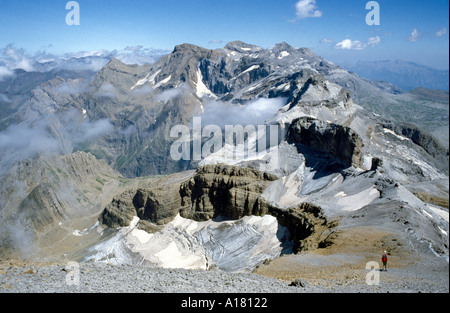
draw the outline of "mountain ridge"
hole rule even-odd
[[[423,65],[413,62],[397,60],[381,60],[379,61],[360,61],[353,64],[344,64],[348,69],[357,73],[362,77],[369,79],[376,80],[388,81],[398,86],[404,90],[410,91],[416,88],[421,87],[432,89],[448,91],[449,89],[449,71],[447,70],[433,68],[429,66]]]
[[[405,101],[419,101],[415,94],[397,94],[392,85],[363,79],[305,49],[296,49],[283,43],[269,50],[239,42],[231,42],[222,49],[209,50],[190,44],[177,45],[171,53],[146,66],[128,65],[114,58],[89,80],[54,77],[25,92],[30,98],[21,103],[13,97],[11,107],[16,113],[2,115],[6,128],[10,144],[21,141],[13,135],[41,134],[50,141],[27,147],[26,160],[30,159],[50,142],[55,147],[47,154],[23,167],[2,150],[0,160],[12,163],[0,191],[6,204],[13,199],[7,186],[27,185],[42,173],[47,173],[6,209],[1,209],[2,223],[17,222],[17,215],[8,212],[42,212],[35,225],[29,224],[31,231],[42,234],[41,223],[57,228],[67,220],[74,225],[61,230],[72,245],[64,245],[54,237],[42,235],[49,242],[56,242],[51,254],[59,256],[67,254],[79,260],[95,260],[117,262],[151,262],[157,256],[158,265],[170,266],[171,259],[164,256],[181,255],[188,266],[208,267],[212,263],[222,264],[222,250],[217,250],[208,238],[231,242],[226,236],[227,219],[240,219],[232,230],[241,228],[256,235],[243,243],[237,234],[227,252],[227,258],[251,249],[258,255],[260,246],[252,246],[270,226],[263,223],[257,230],[251,226],[256,220],[240,218],[269,213],[283,217],[277,222],[289,229],[297,252],[325,249],[333,245],[338,237],[357,227],[390,227],[389,233],[405,244],[401,249],[418,244],[417,254],[448,256],[448,217],[448,213],[442,205],[448,204],[448,149],[439,145],[434,137],[415,126],[410,128],[400,117],[409,118],[414,110],[392,107]],[[257,125],[278,130],[278,139],[254,153],[236,154],[237,137],[221,147],[199,160],[176,160],[169,154],[175,139],[170,136],[172,126],[183,125],[193,133],[192,117],[201,117],[203,126],[214,123],[222,131],[226,125]],[[301,215],[305,206],[334,224],[327,228],[323,220]],[[402,116],[381,116],[370,108],[395,110]],[[161,245],[152,250],[141,241],[147,238],[159,238]],[[437,113],[445,112],[440,103],[422,99]],[[258,135],[250,130],[243,138],[247,148]],[[85,211],[90,217],[86,220],[68,213]],[[63,201],[87,196],[89,201]],[[254,268],[255,264],[242,262],[243,268]],[[90,166],[76,166],[84,160],[89,160]],[[57,167],[60,157],[68,166]],[[41,254],[50,254],[44,243]],[[308,225],[306,234],[299,225]],[[196,224],[197,219],[211,224]],[[208,230],[213,230],[214,236],[208,237]],[[188,146],[195,145],[191,136]],[[405,232],[411,237],[404,242]],[[212,138],[205,136],[201,144]],[[419,112],[418,121],[426,112]],[[436,123],[431,115],[428,121]],[[204,242],[207,248],[197,246]]]

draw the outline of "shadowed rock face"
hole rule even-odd
[[[287,209],[277,207],[269,203],[261,196],[268,183],[277,179],[276,176],[261,172],[252,169],[225,165],[199,167],[195,175],[187,181],[162,188],[139,189],[135,191],[128,191],[116,197],[105,209],[100,216],[100,222],[110,227],[124,227],[130,224],[134,216],[141,218],[138,227],[148,232],[154,232],[175,218],[178,213],[184,218],[192,219],[196,221],[207,221],[216,217],[223,217],[237,220],[245,216],[258,216],[271,215],[277,218],[278,222],[289,229],[294,253],[312,246],[317,246],[321,232],[315,233],[316,228],[327,228],[327,221],[319,207],[306,203]]]
[[[359,167],[362,163],[362,153],[363,143],[359,135],[350,128],[343,126],[318,120],[310,117],[303,117],[293,121],[288,132],[288,138],[292,141],[308,147],[313,150],[325,153],[342,164],[347,167],[352,166]]]
[[[405,137],[409,139],[414,143],[422,148],[437,161],[435,166],[443,171],[448,174],[449,172],[449,150],[444,147],[430,134],[419,127],[409,123],[402,123],[384,122],[382,126],[393,131],[397,134]]]

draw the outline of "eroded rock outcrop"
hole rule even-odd
[[[260,215],[264,209],[264,205],[261,201],[260,196],[269,182],[278,179],[274,175],[263,173],[253,169],[222,165],[209,165],[199,168],[195,176],[188,181],[181,185],[180,191],[181,201],[181,208],[180,213],[182,217],[202,221],[210,219],[217,216],[224,216],[234,219],[238,219],[247,215]]]
[[[358,167],[362,165],[362,149],[364,145],[362,140],[357,133],[348,127],[316,119],[312,117],[302,117],[293,121],[288,131],[288,139],[293,142],[306,146],[311,149],[320,152],[325,153],[337,161],[341,163],[346,167],[354,166]]]
[[[100,222],[110,227],[124,227],[130,224],[134,216],[141,218],[137,227],[148,232],[155,232],[171,221],[179,214],[184,218],[192,219],[196,221],[207,221],[216,217],[223,217],[237,220],[245,216],[258,216],[271,215],[277,218],[278,222],[289,229],[294,251],[295,252],[317,246],[321,232],[317,229],[327,228],[327,220],[319,207],[306,203],[290,208],[280,208],[269,203],[261,196],[268,183],[277,179],[275,175],[264,173],[253,169],[226,165],[209,165],[199,168],[191,178],[183,182],[154,188],[150,187],[127,192],[115,197],[111,203],[105,208],[99,218]]]
[[[140,218],[140,228],[150,232],[154,232],[161,229],[161,226],[173,220],[179,211],[180,201],[179,191],[181,184],[175,184],[159,187],[155,186],[126,191],[118,196],[114,197],[111,203],[106,206],[99,218],[100,222],[110,227],[115,228],[128,226],[134,217],[137,216]]]

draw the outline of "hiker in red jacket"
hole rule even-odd
[[[387,255],[387,251],[384,251],[384,254],[382,255],[383,271],[387,271],[387,259],[388,261]]]

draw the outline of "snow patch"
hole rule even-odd
[[[165,248],[154,254],[161,263],[161,267],[166,268],[173,268],[196,269],[206,269],[206,258],[202,255],[189,254],[183,253],[174,241],[173,241]]]
[[[339,197],[343,197],[347,196],[345,192],[343,191],[342,191],[338,193],[333,197],[337,198]]]
[[[442,233],[447,236],[448,236],[448,233],[440,227],[438,226],[437,225],[438,228],[441,232]]]
[[[131,233],[132,236],[138,239],[141,244],[145,244],[148,243],[153,236],[153,234],[150,234],[142,230],[137,229],[133,229]]]
[[[88,233],[87,229],[86,229],[82,231],[76,230],[72,233],[74,237],[75,236],[80,237],[87,235]]]
[[[90,231],[97,227],[98,227],[99,223],[98,220],[94,225],[89,228],[87,228],[82,231],[78,230],[73,231],[72,235],[75,236],[80,237],[88,235]],[[62,222],[59,222],[59,226],[63,225],[62,224]]]
[[[403,136],[399,135],[393,131],[389,129],[385,128],[383,128],[384,133],[388,133],[394,136],[403,141],[406,141],[411,140]]]
[[[422,209],[422,211],[424,214],[425,215],[432,219],[433,217],[431,214],[426,211]]]
[[[449,212],[443,210],[438,208],[431,205],[428,205],[426,206],[441,218],[447,222],[448,224],[449,222]]]
[[[278,59],[284,59],[282,58],[286,57],[290,55],[290,53],[286,51],[282,51],[282,53],[281,51],[278,57]]]
[[[345,196],[341,198],[337,201],[337,205],[341,206],[343,211],[356,211],[360,209],[369,204],[380,196],[379,192],[374,186],[369,188],[354,195],[349,196]]]
[[[131,87],[130,91],[131,91],[137,87],[145,84],[149,82],[154,85],[154,80],[155,82],[156,76],[162,71],[160,70],[159,70],[154,73],[155,74],[150,75],[150,73],[144,78],[140,80],[132,87]]]
[[[211,96],[215,98],[217,97],[207,88],[207,87],[203,82],[203,77],[200,68],[197,71],[197,80],[196,84],[194,81],[194,85],[196,86],[196,95],[200,98],[201,98],[206,95],[207,96]]]
[[[258,264],[269,258],[275,258],[292,247],[285,244],[288,242],[289,232],[286,228],[280,225],[275,217],[268,215],[262,217],[248,216],[238,220],[212,221],[198,222],[183,218],[178,214],[173,221],[165,225],[161,231],[151,234],[136,228],[139,222],[139,218],[135,216],[129,226],[121,228],[114,236],[95,246],[91,250],[91,254],[85,261],[109,262],[113,264],[135,264],[147,261],[163,268],[207,269],[216,263],[222,270],[231,271],[252,270]]]
[[[369,170],[373,167],[372,166],[373,157],[369,155],[364,155],[363,158],[363,168],[367,170]]]
[[[281,90],[285,91],[289,90],[291,85],[289,84],[291,83],[285,83],[280,85],[275,89],[277,90]]]
[[[153,87],[156,88],[157,88],[169,82],[171,78],[171,75],[169,75],[169,76],[162,80]]]
[[[257,65],[254,65],[250,67],[241,73],[242,74],[244,74],[252,71],[259,68],[261,66]]]

